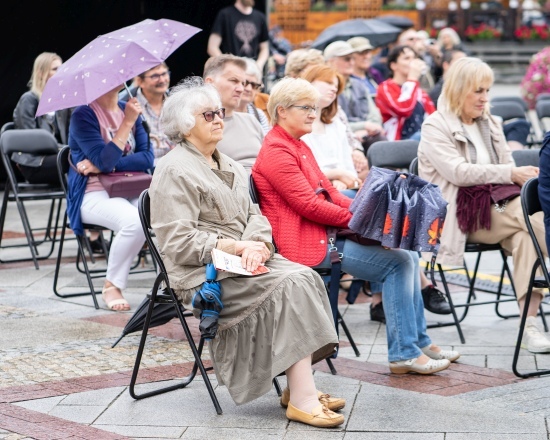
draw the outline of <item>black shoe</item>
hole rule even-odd
[[[382,302],[379,303],[375,305],[371,305],[370,310],[370,317],[372,321],[376,321],[385,324],[386,320]]]
[[[421,290],[424,303],[424,307],[429,311],[436,314],[444,315],[451,314],[451,309],[449,304],[444,294],[432,285],[430,285]]]
[[[104,254],[104,250],[101,243],[100,239],[98,238],[99,239],[91,240],[89,241],[92,252],[92,253],[97,254]],[[109,251],[110,248],[110,242],[106,240],[106,246]]]

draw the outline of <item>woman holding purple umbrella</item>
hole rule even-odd
[[[117,171],[147,171],[153,167],[154,155],[146,132],[139,118],[142,109],[136,97],[131,99],[126,103],[118,101],[119,86],[87,105],[80,106],[75,109],[71,118],[69,136],[72,166],[69,171],[68,184],[67,211],[70,221],[71,227],[78,236],[83,234],[83,223],[97,224],[114,231],[115,235],[110,247],[106,278],[102,292],[102,298],[109,309],[116,311],[126,311],[131,308],[121,293],[125,287],[132,262],[144,244],[145,239],[137,210],[138,198],[129,199],[118,197],[110,197],[96,174]]]

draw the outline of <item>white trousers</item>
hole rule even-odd
[[[81,208],[82,223],[96,224],[108,228],[116,233],[110,247],[106,279],[121,290],[126,288],[128,275],[133,261],[143,246],[145,239],[138,213],[138,198],[128,199],[118,197],[110,198],[106,191],[94,191],[85,194]]]

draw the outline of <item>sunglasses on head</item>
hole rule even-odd
[[[264,84],[254,82],[252,81],[245,80],[244,85],[244,87],[248,87],[246,86],[251,85],[253,89],[255,89],[257,90],[264,86],[262,85]]]
[[[216,114],[222,121],[225,117],[225,108],[219,108],[219,109],[212,111],[207,111],[202,113],[202,114],[207,122],[212,122],[214,119]]]

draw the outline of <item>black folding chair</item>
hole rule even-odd
[[[456,326],[461,342],[465,344],[465,338],[460,324],[466,317],[470,307],[480,305],[495,304],[495,313],[502,318],[518,317],[518,315],[504,315],[499,309],[500,304],[506,302],[516,302],[516,297],[511,274],[507,261],[507,257],[503,248],[498,244],[466,243],[465,249],[464,253],[477,253],[474,269],[471,278],[465,261],[463,261],[469,289],[467,298],[464,303],[454,304],[445,274],[445,272],[461,269],[444,269],[440,264],[436,264],[437,270],[441,280],[445,294],[451,309],[452,321],[448,322],[439,322],[428,324],[427,328],[433,328],[451,326]],[[499,280],[499,284],[496,291],[481,288],[475,286],[478,272],[483,252],[488,252],[490,251],[498,251],[502,257],[503,264]],[[476,298],[475,291],[497,294],[495,300],[481,301],[474,301]],[[512,295],[502,292],[505,274],[507,275],[511,283],[514,294]],[[418,175],[418,158],[414,158],[409,165],[409,172]],[[459,308],[464,308],[463,313],[459,317],[456,311]],[[524,152],[531,152],[534,150],[517,150]]]
[[[369,163],[369,167],[375,166],[381,168],[387,168],[397,170],[408,170],[413,159],[417,157],[418,146],[419,142],[414,140],[399,140],[395,141],[381,141],[373,143],[369,148],[367,152],[367,158]]]
[[[62,225],[53,283],[53,290],[55,295],[61,298],[67,298],[91,295],[96,309],[100,309],[96,296],[97,294],[101,294],[101,290],[96,290],[93,283],[94,279],[105,277],[106,271],[106,267],[91,269],[89,263],[95,264],[95,260],[88,239],[86,235],[75,235],[78,246],[76,265],[78,271],[86,276],[89,289],[84,291],[80,290],[73,292],[61,292],[58,286],[61,263],[66,237],[67,230],[71,228],[66,210],[65,211]],[[67,178],[70,166],[69,158],[70,152],[70,148],[66,146],[59,151],[57,158],[57,164],[58,172],[63,192],[63,196],[65,199],[68,193]],[[106,264],[109,256],[109,250],[103,234],[106,232],[113,238],[113,231],[99,225],[84,223],[82,229],[89,231],[98,232],[105,259]],[[155,271],[156,267],[152,269],[136,269],[141,259],[145,257],[143,249],[138,256],[136,262],[131,269],[130,274],[141,273]]]
[[[536,139],[536,134],[534,130],[533,124],[531,124],[528,112],[528,107],[525,101],[521,97],[513,96],[508,96],[506,97],[496,97],[491,100],[491,114],[501,117],[503,121],[503,124],[514,120],[521,119],[526,120],[529,124],[529,135],[527,139],[527,145],[531,147],[532,146],[539,143]]]
[[[199,370],[202,376],[217,413],[221,415],[222,410],[209,378],[207,372],[213,370],[213,367],[205,367],[201,357],[205,341],[201,338],[197,347],[185,318],[194,316],[191,312],[184,309],[170,286],[168,274],[153,238],[150,215],[150,197],[147,189],[140,195],[138,207],[140,219],[149,249],[158,269],[157,275],[151,292],[148,296],[149,304],[132,374],[129,390],[130,395],[135,399],[140,399],[183,388],[191,383]],[[153,310],[156,303],[172,304],[174,307],[194,356],[195,361],[190,374],[177,384],[140,394],[136,393],[135,387],[147,338]],[[162,293],[158,293],[163,284]]]
[[[335,315],[335,326],[337,330],[341,326],[356,356],[359,357],[360,353],[351,333],[337,307],[333,305],[334,301],[330,305],[337,308],[333,312]],[[330,285],[331,281],[331,269],[311,268],[314,270],[323,278],[328,297],[331,297]],[[259,206],[261,206],[258,192],[252,175],[249,176],[249,192],[252,201]],[[332,374],[336,374],[336,371],[329,357],[326,361]],[[341,280],[337,280],[338,284]],[[339,275],[342,276],[343,272]]]
[[[62,203],[64,196],[61,185],[47,184],[32,184],[23,180],[17,170],[11,158],[13,154],[22,154],[45,155],[58,154],[58,145],[54,136],[46,130],[38,129],[26,129],[16,130],[5,129],[0,137],[0,148],[3,164],[7,174],[7,181],[4,191],[4,195],[0,212],[0,249],[28,247],[31,253],[30,257],[5,259],[0,259],[1,263],[27,261],[32,260],[36,269],[40,269],[37,261],[49,258],[54,250]],[[27,243],[12,244],[6,245],[2,243],[2,239],[8,207],[11,202],[15,202],[23,227]],[[51,201],[46,226],[32,227],[30,223],[25,204],[32,201]],[[46,252],[40,255],[40,245],[45,245]],[[45,235],[41,238],[37,238],[38,233]]]
[[[542,100],[537,99],[535,106],[535,110],[539,126],[544,138],[545,133],[550,130],[550,98],[545,99],[540,99]]]
[[[533,288],[550,289],[550,276],[546,265],[545,258],[533,229],[530,217],[534,214],[542,211],[538,193],[538,188],[539,182],[538,178],[532,178],[525,183],[521,190],[521,198],[523,214],[528,231],[536,251],[537,259],[531,270],[528,290],[526,294],[524,308],[521,317],[520,326],[513,359],[512,370],[516,376],[524,378],[544,375],[550,373],[550,369],[538,370],[530,372],[522,373],[518,371],[517,366],[523,336]],[[544,276],[538,278],[535,273],[540,268]],[[540,310],[546,332],[548,331],[541,308]]]

